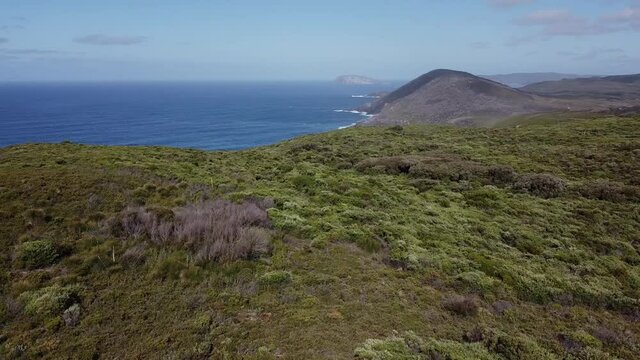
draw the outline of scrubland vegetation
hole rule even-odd
[[[640,359],[640,118],[571,119],[552,124],[544,119],[517,127],[474,129],[431,126],[360,127],[294,139],[276,145],[236,152],[211,152],[150,147],[101,147],[72,144],[24,145],[0,149],[0,358],[20,358],[317,359]]]

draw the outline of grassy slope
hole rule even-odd
[[[89,358],[147,358],[152,354],[170,358],[352,358],[356,347],[360,356],[372,358],[420,358],[420,351],[396,342],[405,330],[452,357],[469,358],[465,334],[475,329],[486,338],[496,333],[507,334],[521,353],[476,344],[495,358],[516,358],[543,349],[552,357],[596,355],[632,359],[640,357],[638,300],[640,296],[640,207],[636,199],[598,200],[584,197],[577,189],[588,188],[598,179],[607,179],[637,190],[640,171],[640,119],[597,119],[496,129],[466,129],[445,127],[357,128],[299,138],[276,145],[237,152],[209,152],[149,147],[100,147],[69,144],[16,146],[0,150],[0,230],[2,301],[0,305],[0,357]],[[102,222],[132,203],[173,207],[211,196],[240,200],[249,196],[273,197],[277,206],[268,211],[276,229],[270,258],[196,267],[191,255],[179,249],[148,247],[146,263],[136,268],[124,268],[119,258],[137,241],[114,238],[100,231]],[[358,170],[354,164],[371,157],[435,154],[490,165],[510,165],[519,173],[551,173],[567,181],[567,189],[559,198],[545,199],[513,190],[509,185],[490,186],[483,177],[461,181],[437,180],[418,187],[412,175]],[[81,320],[76,327],[65,326],[57,312],[34,316],[7,304],[24,302],[24,294],[53,284],[81,286]],[[25,270],[13,256],[18,245],[36,239],[50,239],[62,253],[53,267]],[[457,293],[478,298],[479,313],[465,316],[446,310],[442,303]],[[268,286],[256,281],[263,273],[282,269],[293,273],[292,282]],[[493,307],[501,299],[514,306],[500,315]],[[370,338],[386,339],[372,344]]]

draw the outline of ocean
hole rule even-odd
[[[232,150],[270,144],[301,135],[328,131],[351,125],[365,119],[364,115],[340,110],[351,110],[372,100],[362,96],[373,92],[391,90],[389,85],[343,85],[327,82],[261,82],[255,83],[225,82],[178,83],[157,82],[150,83],[0,83],[0,147],[25,143],[50,143],[69,141],[86,144],[109,145],[155,145],[212,150]]]

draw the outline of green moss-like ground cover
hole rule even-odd
[[[640,119],[602,118],[551,123],[545,119],[517,127],[470,129],[432,126],[393,128],[361,127],[299,138],[275,145],[236,152],[210,152],[153,147],[101,147],[72,144],[24,145],[0,149],[0,285],[0,358],[137,358],[348,359],[436,359],[440,358],[533,359],[637,359],[640,352]],[[169,210],[216,197],[240,202],[250,199],[273,199],[268,214],[273,226],[270,253],[260,259],[200,264],[186,247],[153,245],[146,238],[120,237],[108,231],[106,224],[130,205]]]

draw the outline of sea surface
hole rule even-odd
[[[360,96],[374,92],[393,89],[391,85],[343,85],[326,82],[271,82],[251,83],[227,82],[177,83],[158,82],[150,83],[0,83],[0,147],[14,144],[70,141],[87,144],[114,145],[156,145],[214,150],[230,150],[270,144],[304,134],[323,132],[349,126],[365,119],[364,115],[341,110],[351,110],[373,99]]]

